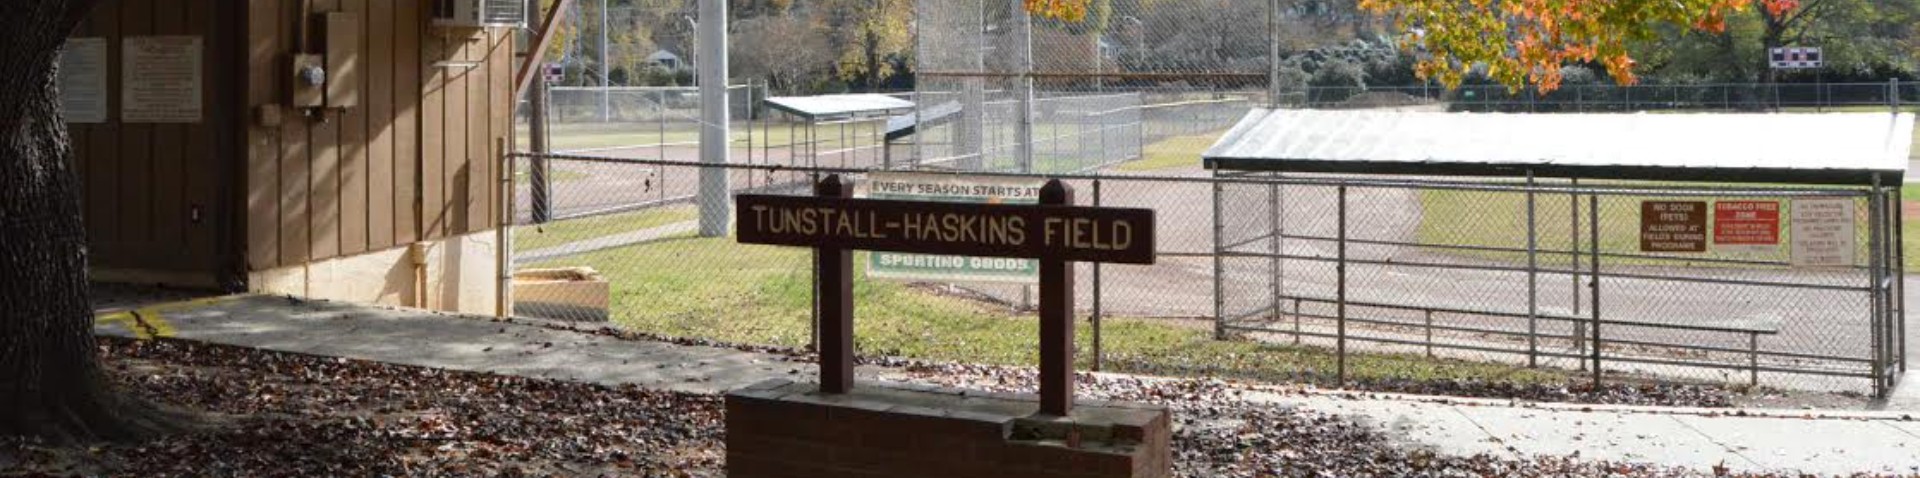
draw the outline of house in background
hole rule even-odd
[[[660,49],[646,57],[646,61],[651,64],[656,65],[668,71],[677,71],[690,70],[692,66],[685,63],[679,55],[668,50],[664,49]]]

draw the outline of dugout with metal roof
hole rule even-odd
[[[1916,118],[1908,113],[1703,114],[1532,114],[1293,110],[1254,109],[1203,155],[1207,168],[1222,171],[1261,171],[1443,176],[1525,176],[1598,179],[1870,185],[1877,174],[1883,183],[1898,184],[1906,172]]]
[[[790,117],[788,150],[792,164],[820,167],[822,157],[830,160],[825,166],[846,168],[861,167],[889,167],[891,158],[888,133],[888,120],[897,115],[911,113],[915,107],[915,102],[883,94],[838,94],[798,97],[770,97],[765,100],[766,107]],[[821,129],[831,129],[823,138]]]
[[[1201,156],[1216,178],[1213,224],[1216,333],[1266,334],[1345,351],[1350,343],[1386,350],[1592,373],[1596,385],[1606,376],[1644,375],[1825,391],[1862,390],[1884,397],[1905,370],[1906,332],[1900,193],[1914,140],[1915,115],[1905,113],[1747,114],[1529,114],[1255,109]]]

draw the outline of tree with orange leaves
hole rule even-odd
[[[1561,81],[1561,65],[1579,62],[1600,62],[1612,77],[1624,83],[1634,83],[1633,59],[1628,54],[1629,41],[1654,39],[1662,28],[1673,26],[1710,31],[1724,30],[1728,15],[1756,7],[1775,18],[1797,8],[1798,0],[1358,0],[1361,9],[1393,18],[1410,45],[1422,48],[1429,54],[1416,66],[1422,77],[1435,78],[1450,86],[1457,86],[1471,68],[1483,64],[1489,77],[1516,89],[1531,83],[1544,92],[1556,89]],[[1029,11],[1042,16],[1072,19],[1085,14],[1087,0],[1024,0]]]

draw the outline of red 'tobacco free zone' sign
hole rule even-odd
[[[1721,201],[1714,204],[1714,242],[1716,249],[1732,251],[1771,252],[1776,251],[1780,243],[1780,201]]]

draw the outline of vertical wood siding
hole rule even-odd
[[[513,38],[506,30],[446,31],[426,26],[426,1],[348,0],[314,0],[312,13],[351,12],[361,21],[358,85],[361,102],[357,107],[329,112],[325,122],[309,119],[288,108],[281,128],[249,127],[247,248],[250,271],[401,247],[414,242],[491,230],[499,223],[492,206],[499,194],[493,177],[500,152],[493,142],[510,134],[511,91],[503,77],[496,88],[493,77],[513,70]],[[249,0],[249,107],[284,103],[289,89],[286,63],[298,45],[294,28],[303,16],[298,0]],[[309,26],[311,49],[319,50],[321,31]],[[445,65],[466,61],[479,62],[473,69]]]
[[[71,125],[95,266],[107,268],[214,274],[222,257],[244,262],[246,270],[260,270],[401,247],[410,243],[490,230],[497,226],[499,140],[510,135],[514,35],[509,30],[445,30],[427,27],[426,0],[312,0],[312,11],[302,11],[301,0],[125,0],[103,4],[74,35],[107,38],[108,123]],[[126,36],[197,35],[203,40],[203,121],[192,124],[121,123],[121,42]],[[309,51],[320,52],[324,43],[322,25],[313,14],[350,11],[359,19],[358,106],[312,118],[286,106],[292,84],[289,60],[301,47],[302,21]],[[264,127],[256,120],[264,107],[279,106],[280,125]],[[223,232],[222,221],[238,231]]]
[[[236,64],[252,54],[237,49],[244,34],[238,16],[225,14],[222,8],[239,8],[242,0],[125,0],[102,5],[74,32],[73,37],[101,37],[107,42],[106,77],[107,122],[95,124],[68,124],[82,187],[91,261],[98,268],[166,272],[168,277],[199,276],[198,283],[211,284],[225,259],[235,259],[236,250],[220,251],[227,228],[241,224],[236,200],[250,202],[260,198],[231,195],[238,185],[221,183],[235,180],[242,145],[236,131],[243,115],[228,110],[239,109],[248,91],[233,91],[245,78],[225,78],[243,72]],[[202,121],[177,124],[122,123],[123,43],[126,38],[155,35],[184,35],[201,37]],[[247,176],[266,172],[247,169]]]

